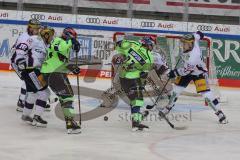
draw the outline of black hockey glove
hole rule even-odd
[[[17,66],[19,71],[21,71],[25,69],[26,69],[27,64],[26,59],[22,58],[21,58],[17,60],[16,63]]]
[[[72,72],[73,74],[78,75],[80,73],[80,69],[81,68],[77,67],[73,69]]]
[[[204,36],[204,34],[200,31],[195,32],[200,35],[200,40],[203,40]]]
[[[176,68],[175,70],[171,70],[168,74],[168,77],[171,79],[177,77],[175,76],[179,76],[178,75]]]
[[[72,38],[74,39],[72,39],[73,50],[77,52],[79,52],[80,48],[80,44],[77,39]]]

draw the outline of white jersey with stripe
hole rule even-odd
[[[182,59],[180,62],[179,68],[177,68],[177,71],[180,76],[184,76],[189,74],[194,75],[199,75],[203,73],[207,72],[207,68],[205,63],[203,62],[202,51],[201,51],[199,43],[200,39],[200,35],[196,33],[193,34],[195,38],[194,46],[192,50],[186,53],[183,53],[183,56],[186,58],[182,58]]]
[[[14,53],[12,57],[12,63],[16,63],[18,59],[25,59],[27,63],[27,68],[40,68],[45,58],[46,54],[46,46],[44,42],[40,36],[36,35],[31,36],[26,32],[22,34],[18,37],[18,38],[12,49],[12,50]]]

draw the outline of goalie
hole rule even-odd
[[[219,119],[219,122],[224,124],[227,123],[226,117],[222,111],[222,110],[218,109],[219,103],[218,99],[214,97],[209,87],[208,80],[208,72],[205,64],[202,59],[202,55],[199,44],[199,41],[203,39],[204,38],[204,34],[202,32],[198,31],[197,33],[184,35],[181,39],[181,40],[183,47],[183,52],[185,59],[182,58],[180,62],[180,67],[176,69],[172,70],[168,73],[169,78],[176,78],[174,88],[168,104],[164,109],[159,111],[159,115],[161,116],[164,114],[168,114],[172,108],[173,108],[178,97],[188,85],[191,81],[193,81],[196,87],[196,91],[202,95],[205,99],[208,104],[215,112],[215,113]]]
[[[156,41],[155,37],[147,36],[142,38],[141,42],[132,41],[124,39],[121,36],[116,42],[116,49],[119,53],[113,57],[112,61],[114,72],[113,87],[103,94],[103,101],[102,106],[111,106],[118,95],[123,98],[128,105],[129,103],[131,107],[132,123],[132,131],[147,129],[149,127],[141,123],[145,115],[140,112],[140,108],[144,105],[143,96],[143,91],[145,91],[146,80],[149,75],[159,75],[157,77],[165,73],[168,69],[168,68],[162,58],[158,53],[152,53],[153,47]],[[110,100],[107,100],[107,97],[111,97]],[[155,70],[150,73],[149,72],[150,70]],[[167,88],[171,90],[171,87]]]

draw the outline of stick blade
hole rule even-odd
[[[189,127],[185,126],[174,126],[174,129],[177,130],[185,130]]]
[[[148,105],[147,104],[146,109],[151,109],[155,106],[151,105]]]

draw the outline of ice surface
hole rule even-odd
[[[129,113],[129,109],[122,101],[116,109],[107,114],[109,121],[104,121],[103,116],[90,121],[83,122],[83,130],[81,135],[66,135],[64,122],[56,118],[54,110],[45,113],[44,117],[49,123],[47,128],[38,128],[26,125],[20,119],[21,113],[16,113],[16,103],[20,90],[21,82],[14,73],[2,72],[0,74],[0,137],[0,160],[96,160],[94,159],[103,160],[203,160],[207,159],[216,160],[240,160],[240,103],[238,99],[240,91],[236,89],[222,88],[221,92],[228,98],[228,102],[221,106],[225,112],[230,122],[228,125],[222,125],[218,124],[217,119],[212,110],[205,106],[203,102],[193,98],[181,97],[173,113],[170,118],[175,125],[184,126],[189,126],[186,130],[181,131],[172,129],[162,120],[157,119],[154,113],[144,122],[150,126],[150,131],[133,133],[130,128]],[[93,83],[83,83],[81,78],[81,86],[92,88],[107,89],[110,85],[109,80],[98,79]],[[99,100],[87,97],[81,96],[81,103],[83,111],[90,110],[99,104]],[[70,80],[75,83],[75,77]],[[146,103],[152,103],[148,99]]]

